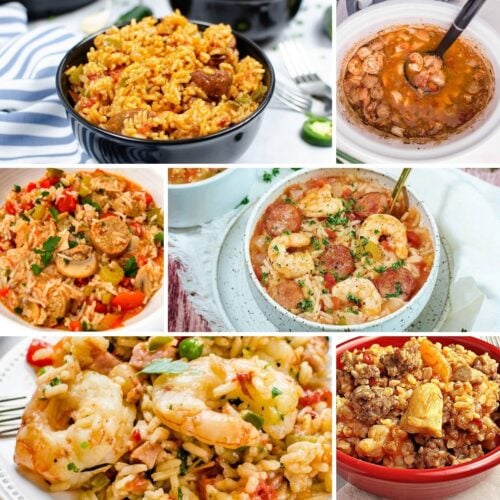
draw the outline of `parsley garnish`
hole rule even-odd
[[[76,464],[72,462],[67,465],[67,470],[75,472],[80,472],[80,470],[76,465]]]
[[[137,273],[138,269],[138,268],[135,256],[131,256],[125,263],[123,267],[124,271],[126,277],[135,277]]]
[[[158,245],[162,247],[164,246],[164,232],[160,232],[154,235],[154,242]]]
[[[391,267],[394,271],[395,270],[399,269],[405,265],[405,261],[403,260],[398,260],[392,264]]]
[[[265,272],[262,273],[262,278],[261,280],[264,285],[268,283],[269,273]]]
[[[311,244],[314,250],[321,250],[321,245],[319,239],[315,237],[314,236],[311,240]]]
[[[181,449],[178,450],[176,457],[177,459],[181,460],[180,469],[180,475],[183,476],[187,474],[188,470],[187,464],[187,460],[189,456],[189,453],[185,450],[181,448]]]
[[[69,248],[71,249],[76,247],[77,245],[78,247],[78,242],[74,241],[75,240],[72,240],[68,241]]]
[[[249,203],[249,199],[247,195],[240,203],[240,205],[247,205]]]
[[[308,299],[303,299],[305,300],[300,301],[297,305],[302,312],[309,312],[313,311],[314,306],[312,301]]]
[[[31,269],[33,273],[35,276],[39,276],[43,270],[44,268],[36,264],[32,264],[31,267]]]
[[[275,387],[273,387],[271,391],[272,397],[273,399],[278,396],[282,394],[282,392],[279,388]]]
[[[273,249],[276,253],[279,253],[279,247],[276,245],[275,246],[274,244]]]
[[[49,207],[49,209],[48,209],[51,215],[56,222],[58,221],[58,217],[59,213],[57,209],[53,207]]]
[[[52,379],[49,384],[52,387],[54,387],[60,384],[61,384],[61,379],[58,377],[56,377]]]
[[[101,206],[90,198],[91,197],[86,197],[81,200],[81,204],[84,205],[86,204],[91,206],[95,208],[97,211],[101,211]]]
[[[334,215],[330,214],[328,215],[325,221],[325,224],[330,227],[338,225],[347,226],[349,220],[347,217],[343,217],[345,210],[341,210]]]
[[[357,305],[360,305],[362,301],[361,300],[361,299],[357,297],[350,293],[346,297],[348,301],[353,303]]]
[[[167,359],[156,359],[150,364],[141,370],[138,374],[144,373],[145,374],[179,374],[184,372],[188,367],[188,363],[178,360],[174,361]]]
[[[401,296],[403,293],[403,291],[400,283],[398,281],[395,285],[396,292],[389,294],[385,294],[385,298],[393,298]]]
[[[287,197],[284,199],[284,203],[287,204],[294,204],[294,202],[290,197]]]
[[[386,271],[387,269],[388,268],[384,265],[380,265],[382,266],[378,266],[373,269],[378,273],[382,273]]]
[[[21,190],[22,189],[21,186],[17,185],[15,185],[14,184],[13,189],[16,193],[19,193]]]
[[[52,260],[54,252],[60,242],[61,238],[56,236],[51,236],[44,242],[41,249],[35,249],[34,252],[39,255],[40,255],[40,259],[42,263],[45,267],[50,264]]]

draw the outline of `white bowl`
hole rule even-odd
[[[492,98],[486,108],[460,132],[439,143],[432,141],[424,145],[406,144],[395,138],[387,139],[376,134],[369,126],[349,122],[344,104],[337,98],[337,147],[363,161],[396,161],[413,162],[451,159],[483,143],[496,131],[500,123],[500,97],[495,88]],[[383,29],[404,24],[432,24],[448,28],[458,12],[458,7],[433,0],[408,1],[404,0],[391,0],[370,7],[351,16],[337,28],[337,82],[339,82],[347,59],[352,53],[353,48]],[[466,30],[463,36],[475,43],[491,63],[496,82],[500,76],[500,38],[493,28],[477,15]]]
[[[168,226],[174,228],[185,228],[203,224],[223,215],[238,206],[249,193],[251,187],[256,179],[256,174],[254,169],[243,167],[229,168],[207,179],[197,182],[182,184],[168,184]]]
[[[255,274],[250,257],[250,241],[255,229],[256,225],[267,208],[271,204],[281,195],[288,186],[306,181],[310,179],[353,173],[377,182],[382,186],[392,190],[396,182],[393,178],[373,170],[357,168],[320,168],[300,171],[277,184],[266,194],[262,198],[253,209],[245,231],[244,252],[247,275],[252,293],[258,305],[266,317],[281,331],[367,331],[400,332],[405,330],[419,315],[427,303],[436,284],[441,250],[438,229],[433,217],[422,201],[414,194],[411,188],[407,189],[410,202],[410,206],[416,206],[420,211],[422,225],[428,229],[434,246],[434,261],[427,280],[414,297],[406,304],[395,312],[383,317],[363,324],[344,326],[323,324],[304,319],[291,313],[272,299]]]
[[[162,286],[155,294],[147,305],[140,313],[126,321],[123,327],[109,332],[116,332],[122,334],[136,332],[159,332],[164,330],[164,291]],[[120,175],[134,182],[145,189],[152,195],[157,206],[164,208],[164,192],[165,180],[163,174],[156,169],[136,166],[132,167],[125,167],[119,168],[98,167],[102,170]],[[30,182],[36,181],[44,175],[46,168],[32,167],[30,168],[1,168],[0,173],[0,205],[4,204],[7,194],[11,191],[14,184],[24,186]],[[54,331],[61,333],[61,330],[41,327],[35,327],[24,321],[0,303],[0,325],[2,332],[8,332],[9,326],[15,334],[28,333],[32,335],[34,329],[43,333]],[[84,165],[73,167],[54,165],[54,167],[67,171],[93,171],[94,167]],[[79,332],[73,332],[73,336]]]

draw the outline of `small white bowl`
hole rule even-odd
[[[201,181],[183,184],[168,184],[168,226],[174,228],[185,228],[203,224],[223,215],[238,206],[248,194],[256,178],[256,173],[254,169],[243,167],[238,168],[229,168],[220,173]]]
[[[158,332],[164,329],[164,292],[163,287],[158,290],[140,313],[126,321],[123,327],[115,330],[108,330],[108,332],[116,332],[122,334],[136,332]],[[138,167],[109,168],[100,166],[101,170],[119,175],[139,185],[151,194],[157,206],[164,208],[164,188],[165,178],[154,168]],[[11,191],[14,184],[24,186],[30,182],[35,182],[44,175],[46,169],[37,167],[26,168],[2,168],[0,176],[0,204],[4,204],[7,194]],[[0,326],[3,331],[8,331],[11,327],[16,334],[27,333],[32,335],[34,329],[43,333],[54,331],[61,333],[61,330],[56,330],[49,328],[33,326],[20,318],[0,303]],[[95,167],[83,165],[76,167],[54,165],[54,167],[59,168],[67,172],[94,171]]]
[[[388,161],[411,162],[444,160],[451,159],[483,143],[497,130],[500,124],[500,93],[494,89],[493,96],[486,108],[459,132],[440,142],[430,142],[424,145],[412,144],[404,144],[401,140],[381,137],[368,126],[358,123],[351,123],[344,103],[337,97],[337,147],[363,161]],[[456,6],[430,0],[407,1],[403,0],[391,0],[372,6],[353,15],[338,26],[337,33],[337,83],[342,77],[346,61],[352,53],[353,49],[382,30],[394,26],[408,24],[433,24],[448,29],[459,10]],[[500,39],[496,31],[477,15],[468,27],[463,36],[473,42],[491,63],[494,79],[498,81],[500,74]]]
[[[395,312],[383,317],[363,324],[344,326],[323,324],[304,319],[290,312],[272,299],[255,274],[250,257],[250,242],[256,226],[268,206],[274,202],[284,191],[288,186],[317,178],[353,173],[376,182],[383,187],[392,190],[395,185],[396,180],[384,174],[369,169],[353,168],[320,168],[300,171],[277,184],[266,194],[260,200],[253,209],[245,231],[244,250],[245,264],[251,291],[258,305],[266,317],[281,331],[357,331],[400,332],[405,330],[420,314],[429,300],[437,280],[441,249],[438,229],[435,220],[423,202],[413,192],[411,188],[407,188],[410,206],[416,206],[420,211],[422,225],[428,229],[434,246],[434,261],[427,280],[414,297],[406,304]]]

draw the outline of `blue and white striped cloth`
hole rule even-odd
[[[56,94],[55,77],[58,65],[65,53],[78,42],[79,38],[62,26],[42,27],[28,31],[26,8],[19,3],[13,2],[0,7],[0,162],[47,163],[79,163],[88,161],[88,156],[80,147],[67,121],[65,111]]]

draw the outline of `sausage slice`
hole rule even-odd
[[[371,215],[375,214],[384,213],[389,209],[390,204],[390,200],[389,196],[384,193],[376,192],[372,192],[364,195],[359,198],[356,203],[354,208],[355,214],[359,219],[364,219]]]
[[[373,281],[381,295],[386,298],[388,296],[395,296],[404,300],[407,301],[411,296],[415,287],[415,281],[410,271],[404,268],[400,268],[396,270],[389,268]]]
[[[344,245],[330,245],[324,253],[319,257],[319,263],[329,271],[336,277],[343,279],[347,278],[355,270],[354,260],[348,247]]]
[[[281,305],[288,310],[294,310],[298,308],[298,303],[302,301],[304,297],[303,296],[302,290],[296,282],[292,280],[282,280],[271,293],[273,299]]]
[[[232,76],[228,71],[216,69],[214,73],[207,73],[201,70],[196,70],[191,74],[191,78],[194,84],[203,90],[209,99],[218,100],[224,95],[228,96],[232,81]]]
[[[99,220],[93,223],[90,229],[90,237],[95,248],[102,252],[112,256],[116,256],[122,254],[127,248],[131,240],[131,233],[125,222],[116,217],[107,217],[107,218]]]
[[[266,211],[265,216],[265,229],[271,236],[275,237],[280,235],[287,230],[293,233],[299,231],[302,223],[302,213],[295,205],[283,203],[272,204]]]

